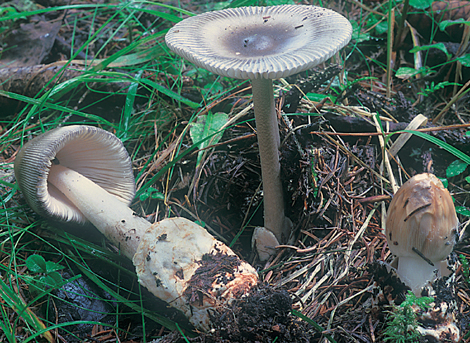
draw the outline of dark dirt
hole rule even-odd
[[[273,290],[271,286],[263,286],[253,291],[247,296],[232,303],[229,308],[214,314],[212,321],[214,329],[208,334],[203,333],[197,338],[189,339],[190,342],[201,343],[260,342],[264,342],[268,343],[273,342],[316,342],[320,336],[315,337],[315,333],[311,327],[291,314],[292,301],[289,295],[286,291]],[[181,343],[185,341],[179,334],[172,334],[158,341],[160,343]]]
[[[240,262],[239,258],[236,256],[230,256],[220,253],[215,254],[204,254],[200,263],[200,267],[197,269],[189,282],[190,285],[186,288],[183,294],[191,303],[198,303],[202,306],[204,294],[209,293],[216,278],[218,284],[226,284],[234,279],[232,272],[239,266]]]

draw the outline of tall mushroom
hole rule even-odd
[[[185,19],[170,29],[166,36],[166,42],[171,50],[197,65],[222,76],[251,80],[259,150],[261,163],[264,199],[264,225],[268,232],[264,229],[256,233],[258,251],[265,250],[268,245],[288,239],[291,223],[285,216],[279,157],[280,140],[274,101],[273,84],[272,79],[282,78],[311,68],[325,61],[348,43],[351,37],[352,27],[347,19],[333,11],[315,6],[291,5],[262,7],[243,7],[205,13]],[[270,255],[263,253],[264,259]]]
[[[121,141],[109,132],[90,126],[69,126],[51,130],[26,143],[16,157],[14,169],[18,184],[27,202],[38,214],[58,220],[82,222],[88,220],[120,249],[122,254],[133,260],[140,282],[156,296],[183,312],[198,329],[208,330],[210,325],[210,314],[235,297],[242,297],[257,281],[257,274],[253,267],[238,258],[231,249],[211,236],[205,229],[184,218],[172,218],[163,220],[153,225],[135,214],[128,206],[135,194],[135,189],[131,161]],[[212,263],[211,268],[207,268],[207,263]]]
[[[422,287],[435,278],[435,271],[439,268],[438,263],[444,260],[452,251],[457,238],[458,226],[458,220],[452,198],[440,180],[432,174],[424,173],[413,177],[403,184],[394,196],[388,209],[385,233],[390,250],[398,259],[398,273],[403,282],[409,286],[416,295],[420,295]]]

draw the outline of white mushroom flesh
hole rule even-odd
[[[214,238],[203,228],[186,219],[178,218],[167,219],[153,225],[138,216],[127,206],[134,194],[133,176],[129,157],[122,144],[116,137],[100,129],[87,126],[71,126],[52,130],[28,142],[18,154],[15,163],[15,173],[20,187],[28,203],[40,214],[62,220],[88,220],[120,249],[121,253],[134,261],[140,282],[156,296],[183,312],[198,329],[208,330],[210,321],[210,314],[216,311],[219,306],[227,305],[232,299],[244,296],[258,281],[257,273],[249,264],[241,260],[225,245]],[[118,166],[113,173],[113,159],[117,159]],[[123,191],[118,191],[119,185],[117,180],[123,183]],[[207,263],[212,263],[211,268],[207,269]]]
[[[196,327],[206,330],[210,329],[210,314],[221,306],[226,305],[231,299],[240,297],[247,294],[249,289],[257,283],[258,277],[256,271],[252,266],[238,258],[231,249],[210,235],[204,228],[184,218],[169,218],[154,224],[144,235],[133,260],[141,284],[156,296],[166,301],[172,306],[181,310]],[[211,268],[207,268],[207,264],[211,264]]]

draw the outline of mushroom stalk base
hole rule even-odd
[[[96,228],[116,245],[120,248],[121,253],[130,259],[132,259],[140,242],[140,238],[151,225],[148,221],[138,216],[125,204],[89,179],[79,173],[60,165],[53,165],[50,169],[48,181],[62,192],[83,214]]]
[[[432,266],[420,257],[406,257],[400,256],[398,259],[398,268],[397,270],[398,274],[404,283],[411,288],[411,289],[416,296],[421,296],[421,289],[430,282],[433,281],[436,276],[435,271],[437,268],[436,266]]]
[[[254,108],[262,173],[263,189],[264,213],[264,224],[265,228],[273,232],[279,242],[283,242],[283,235],[285,235],[284,240],[288,238],[290,228],[288,224],[290,221],[285,217],[284,206],[283,192],[281,180],[281,170],[279,158],[280,137],[276,111],[274,101],[273,84],[271,79],[258,78],[251,80],[252,85]]]

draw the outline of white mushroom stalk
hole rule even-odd
[[[258,277],[254,268],[237,257],[231,249],[211,236],[205,229],[184,218],[169,218],[153,225],[137,215],[127,206],[136,194],[130,159],[121,141],[106,131],[88,126],[70,126],[52,130],[28,142],[19,152],[15,161],[15,174],[20,188],[30,206],[39,214],[59,220],[83,222],[88,220],[113,243],[120,248],[122,254],[133,260],[140,283],[156,296],[183,312],[197,329],[206,330],[210,329],[210,316],[233,299],[246,295],[250,288],[257,284]]]
[[[452,251],[457,238],[459,224],[451,196],[440,180],[432,174],[424,173],[415,176],[402,185],[393,198],[388,209],[385,233],[390,250],[398,259],[398,267],[397,272],[404,283],[409,286],[416,295],[420,296],[422,287],[426,285],[440,275],[440,265]]]
[[[258,247],[258,252],[274,242],[282,242],[289,238],[291,223],[285,216],[279,157],[279,131],[274,103],[272,79],[281,78],[310,69],[331,57],[349,42],[352,32],[352,27],[348,20],[334,11],[314,6],[290,5],[263,7],[243,7],[205,13],[183,20],[170,29],[165,39],[167,44],[171,50],[195,64],[219,75],[242,79],[249,79],[252,84],[254,108],[263,182],[265,230],[261,233],[254,232]],[[266,234],[267,229],[272,237]]]
[[[89,179],[71,169],[58,165],[53,165],[50,169],[48,178],[48,182],[53,185],[65,195],[94,226],[114,244],[118,246],[122,254],[130,259],[132,259],[139,245],[141,238],[151,225],[148,221],[136,215],[136,213],[125,204]]]

